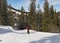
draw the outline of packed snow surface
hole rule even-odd
[[[13,30],[13,28],[9,26],[0,26],[0,43],[60,43],[60,34],[56,33],[49,33],[43,32],[39,32],[32,30],[30,30],[30,34],[27,34],[27,30],[25,29],[26,30],[22,30],[16,31],[18,30]]]

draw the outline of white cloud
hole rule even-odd
[[[60,4],[60,0],[48,0],[49,4],[52,5],[56,5]]]

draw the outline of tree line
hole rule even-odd
[[[45,0],[43,8],[44,8],[44,12],[42,12],[42,10],[40,9],[40,4],[36,5],[36,0],[30,0],[31,2],[29,7],[29,12],[27,12],[27,15],[24,14],[25,11],[23,6],[21,7],[21,15],[16,16],[18,17],[18,20],[16,20],[17,23],[17,26],[25,26],[28,25],[31,26],[31,29],[36,30],[36,31],[44,31],[44,32],[60,32],[60,19],[59,19],[59,14],[56,12],[56,9],[55,10],[53,5],[49,5],[49,4],[47,0]],[[7,1],[6,0],[3,2],[3,6],[0,5],[0,7],[1,9],[0,9],[0,25],[9,25],[14,27],[14,24],[15,24],[15,20],[13,15],[13,12],[12,11],[8,11],[7,8],[8,5],[7,5]],[[37,8],[38,10],[36,10],[36,6],[37,6]],[[49,6],[51,6],[49,7]],[[4,7],[3,7],[4,6]],[[3,8],[4,8],[4,9]]]
[[[48,1],[46,0],[45,0],[43,8],[44,8],[44,12],[42,12],[40,8],[40,4],[38,4],[37,9],[39,10],[36,10],[36,0],[31,0],[30,6],[29,9],[29,13],[28,14],[30,15],[26,16],[27,17],[27,21],[26,21],[31,27],[31,29],[38,31],[51,32],[60,32],[60,22],[59,15],[56,11],[56,8],[55,10],[53,5],[49,5]],[[22,16],[26,17],[24,15]],[[50,6],[50,7],[49,8],[49,6]],[[20,14],[20,16],[21,16],[21,15]]]

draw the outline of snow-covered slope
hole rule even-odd
[[[1,26],[0,24],[0,34],[5,34],[6,33],[13,32],[13,28],[10,26]]]
[[[55,33],[51,33],[39,32],[32,30],[30,30],[30,35],[29,33],[28,35],[26,30],[17,31],[7,32],[8,30],[5,32],[7,33],[1,34],[2,32],[0,28],[1,33],[0,31],[0,43],[60,43],[60,34]]]

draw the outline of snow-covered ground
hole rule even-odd
[[[27,34],[26,28],[25,30],[21,30],[17,31],[12,29],[12,27],[6,26],[0,26],[0,43],[60,43],[60,34],[56,33],[51,33],[41,32],[33,31],[35,30],[30,30],[30,34]]]

